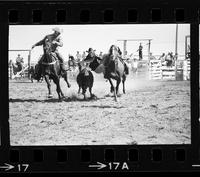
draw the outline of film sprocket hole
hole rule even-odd
[[[0,52],[1,64],[0,75],[1,91],[0,148],[0,173],[49,172],[124,172],[147,171],[200,171],[200,152],[199,141],[200,137],[199,108],[199,14],[200,2],[162,1],[153,0],[149,1],[89,1],[19,1],[13,2],[0,0]]]

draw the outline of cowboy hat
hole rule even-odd
[[[90,53],[88,52],[97,51],[92,49],[93,48],[89,48],[87,52],[86,50],[86,52]]]
[[[63,31],[57,27],[56,27],[52,29],[54,31],[60,33]]]

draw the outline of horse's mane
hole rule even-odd
[[[119,55],[123,54],[122,53],[120,49],[117,45],[111,45],[110,49],[109,49],[108,53],[110,56],[112,48],[115,47],[116,48]]]

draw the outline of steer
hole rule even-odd
[[[94,78],[92,72],[83,65],[83,63],[80,63],[78,64],[79,68],[79,75],[78,73],[77,78],[76,80],[79,87],[78,93],[80,93],[80,92],[82,88],[82,93],[84,96],[84,101],[86,98],[86,92],[87,88],[89,88],[90,96],[91,98],[95,96],[92,93],[92,89],[94,81]]]

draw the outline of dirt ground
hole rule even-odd
[[[61,86],[67,98],[62,101],[58,101],[55,85],[52,82],[52,89],[54,97],[51,99],[47,99],[47,88],[45,82],[39,83],[36,82],[32,83],[27,80],[15,80],[9,81],[9,115],[11,145],[112,145],[125,144],[129,145],[136,144],[187,144],[191,143],[190,105],[190,81],[149,81],[141,78],[137,79],[129,75],[126,82],[126,94],[122,94],[122,85],[120,85],[120,96],[118,102],[114,102],[114,97],[109,93],[110,87],[109,83],[100,75],[94,74],[95,80],[93,88],[93,92],[98,98],[83,100],[83,96],[77,94],[78,88],[76,81],[72,76],[68,79],[73,86],[69,89],[63,79],[61,79]]]

